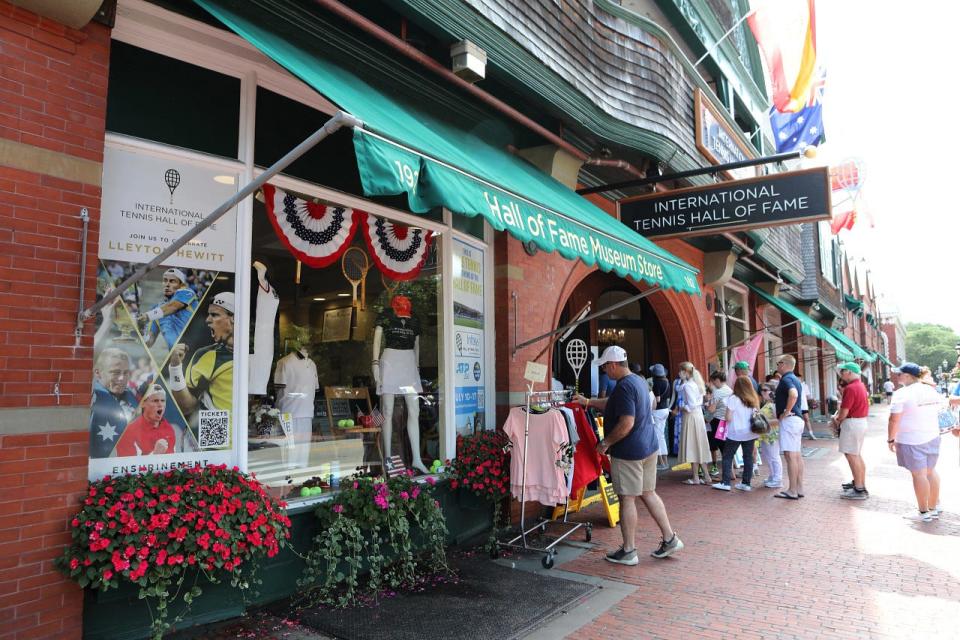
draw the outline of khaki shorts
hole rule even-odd
[[[841,422],[839,441],[839,452],[845,454],[856,455],[860,455],[862,447],[867,429],[868,423],[866,418],[847,418]]]
[[[657,455],[656,452],[642,460],[627,460],[611,457],[611,477],[614,490],[620,496],[639,496],[646,492],[654,491],[656,487]]]

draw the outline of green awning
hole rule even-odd
[[[893,363],[887,358],[882,354],[878,352],[873,352],[877,358],[878,358],[885,364],[891,367],[895,367],[894,363]]]
[[[779,298],[772,296],[766,292],[752,285],[748,285],[755,293],[768,303],[772,304],[798,321],[800,330],[803,334],[823,340],[833,347],[838,361],[854,361],[854,353],[848,349],[845,345],[829,332],[827,328],[811,319],[808,315],[792,304]]]
[[[857,311],[861,310],[863,306],[863,302],[852,296],[848,294],[843,294],[844,302],[847,309],[851,311]]]
[[[826,331],[833,335],[838,340],[848,347],[854,355],[856,359],[868,362],[873,362],[876,358],[876,356],[858,344],[852,339],[841,332],[825,326]]]
[[[496,230],[505,230],[523,242],[531,241],[541,248],[621,276],[682,292],[699,293],[697,270],[643,237],[546,174],[471,130],[451,100],[439,101],[418,86],[404,86],[391,78],[391,69],[376,69],[359,61],[362,51],[337,50],[330,37],[332,26],[306,4],[289,0],[194,0],[254,46],[364,124],[354,130],[353,142],[365,196],[407,195],[411,210],[422,214],[441,205],[464,216],[483,216]]]

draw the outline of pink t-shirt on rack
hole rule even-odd
[[[511,411],[504,425],[504,431],[510,439],[513,446],[511,458],[511,491],[513,496],[520,500],[524,476],[523,463],[526,454],[526,479],[524,497],[526,501],[536,500],[545,505],[552,506],[564,502],[567,496],[567,486],[563,471],[557,464],[562,449],[569,441],[566,423],[559,411],[551,410],[543,414],[529,413],[528,455],[524,448],[524,428],[527,415],[523,408],[515,407]]]

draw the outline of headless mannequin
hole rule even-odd
[[[417,393],[414,391],[410,393],[403,393],[407,411],[407,433],[411,443],[412,455],[411,466],[425,474],[429,472],[421,460],[419,434],[419,399]],[[381,409],[384,419],[384,423],[382,429],[384,458],[391,457],[392,441],[393,413],[395,393],[380,393]],[[373,342],[373,363],[372,370],[375,383],[379,389],[381,385],[381,367],[379,361],[381,354],[381,347],[384,343],[384,334],[383,327],[377,326],[374,333]],[[419,336],[414,343],[415,362],[419,362]],[[410,384],[412,390],[415,381],[411,379]],[[396,313],[397,317],[406,317],[401,313]]]

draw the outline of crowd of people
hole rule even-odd
[[[712,486],[715,490],[751,492],[758,465],[757,452],[768,471],[761,486],[778,490],[773,497],[796,502],[805,496],[803,459],[801,442],[805,429],[813,436],[809,414],[809,391],[795,371],[797,359],[788,354],[779,357],[775,371],[761,384],[751,377],[748,362],[736,362],[732,387],[723,371],[712,371],[707,382],[691,361],[679,364],[676,379],[672,384],[662,363],[648,367],[649,378],[639,366],[628,364],[626,351],[617,345],[606,348],[597,363],[607,382],[598,399],[575,395],[575,401],[603,412],[605,432],[597,450],[611,458],[611,481],[621,503],[622,546],[606,556],[610,562],[635,566],[639,561],[635,543],[638,501],[642,502],[660,529],[663,540],[650,555],[661,559],[683,549],[683,543],[672,528],[662,500],[656,495],[657,471],[666,469],[671,439],[676,440],[677,468],[691,470],[683,484]],[[939,477],[936,472],[941,436],[948,431],[960,438],[960,425],[943,416],[960,405],[960,391],[948,406],[917,364],[905,363],[891,373],[889,396],[888,444],[899,465],[910,472],[919,508],[904,517],[924,523],[940,518]],[[851,361],[836,368],[840,379],[840,403],[828,422],[838,437],[838,447],[849,465],[852,479],[842,484],[840,498],[852,500],[869,499],[862,449],[868,426],[869,396],[860,367]],[[741,470],[739,480],[736,475],[738,456]],[[671,429],[670,416],[677,420]]]

